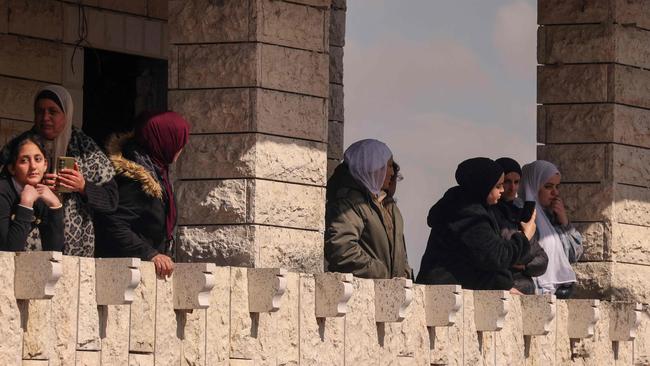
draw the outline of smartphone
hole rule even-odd
[[[531,219],[536,206],[536,202],[534,201],[525,201],[521,212],[520,219],[521,222],[527,222]]]
[[[74,169],[75,161],[76,160],[72,157],[60,156],[56,158],[56,168],[55,173],[59,174],[58,173],[59,171],[63,169]],[[64,187],[62,187],[57,184],[56,191],[62,193],[67,193],[71,192],[70,190]]]

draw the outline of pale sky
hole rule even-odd
[[[405,232],[410,264],[417,272],[429,233],[426,218],[429,209],[455,181],[453,177],[456,166],[467,157],[484,156],[495,159],[502,156],[511,156],[523,164],[535,159],[536,111],[536,0],[348,0],[344,70],[345,114],[345,147],[362,138],[375,138],[388,143],[406,178],[399,184],[396,196],[405,221]]]

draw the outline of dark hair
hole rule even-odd
[[[20,135],[9,142],[6,147],[8,154],[7,158],[5,159],[6,163],[3,168],[1,174],[4,176],[11,176],[10,172],[9,172],[7,167],[15,165],[16,162],[19,156],[20,150],[22,147],[28,143],[32,143],[36,145],[39,149],[43,155],[46,161],[48,161],[49,157],[47,152],[44,146],[43,138],[39,135],[31,132],[27,132]]]
[[[400,172],[401,168],[398,164],[397,162],[393,161],[393,166],[394,174],[391,180],[400,181],[404,179],[403,175]]]
[[[34,101],[34,108],[36,108],[36,105],[40,99],[47,99],[51,100],[65,113],[62,103],[57,94],[51,91],[52,90],[45,89],[40,92],[36,97]]]

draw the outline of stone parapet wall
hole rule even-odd
[[[178,263],[173,277],[165,279],[156,278],[152,263],[127,258],[101,259],[70,257],[53,252],[12,253],[2,252],[0,282],[0,365],[370,365],[646,365],[650,359],[650,310],[641,304],[590,300],[557,300],[552,296],[513,296],[503,291],[464,291],[458,286],[421,286],[404,279],[370,280],[339,274],[306,274],[277,269],[224,267],[203,263]]]

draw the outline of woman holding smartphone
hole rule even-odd
[[[39,137],[35,135],[25,135],[13,140],[7,147],[9,161],[4,167],[0,177],[0,250],[7,251],[41,250],[56,251],[62,251],[64,242],[63,207],[57,196],[45,185],[41,183],[48,166],[47,155]]]
[[[535,278],[538,289],[543,293],[553,293],[559,298],[567,298],[571,296],[576,276],[570,264],[577,262],[583,251],[581,235],[569,221],[563,201],[560,196],[559,188],[562,176],[556,166],[547,161],[537,160],[523,167],[519,196],[523,199],[529,201],[536,201],[538,215],[536,221],[540,245],[548,255],[548,266],[545,273]]]

